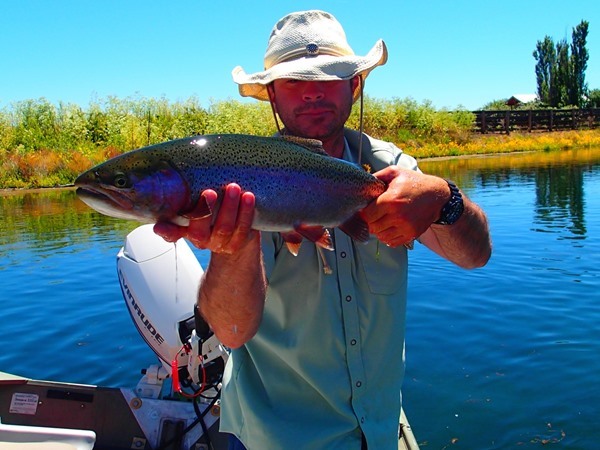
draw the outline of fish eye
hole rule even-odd
[[[124,173],[117,173],[114,178],[113,183],[114,186],[118,188],[126,188],[130,186],[129,180],[127,177]]]

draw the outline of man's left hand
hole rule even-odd
[[[396,247],[409,244],[427,230],[433,222],[439,218],[440,211],[451,195],[446,181],[440,178],[411,170],[403,169],[397,166],[390,166],[374,174],[378,178],[387,184],[387,190],[361,211],[362,217],[368,224],[370,233],[375,235],[380,241],[391,247]]]

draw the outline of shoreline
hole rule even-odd
[[[0,197],[8,196],[12,195],[32,193],[38,193],[42,191],[67,190],[71,189],[75,189],[75,185],[66,185],[62,186],[45,187],[29,188],[0,188]]]

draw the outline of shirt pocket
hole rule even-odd
[[[359,261],[359,267],[363,272],[366,279],[370,292],[374,294],[385,295],[391,295],[396,293],[401,289],[406,289],[407,271],[407,250],[404,246],[397,248],[388,247],[373,237],[366,244],[356,243],[355,248]]]

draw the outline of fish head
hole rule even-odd
[[[190,201],[190,191],[187,181],[165,155],[154,154],[149,152],[135,151],[118,156],[98,165],[79,175],[75,182],[77,196],[90,207],[103,214],[113,217],[149,223],[160,221],[176,221],[180,213],[188,208]]]

